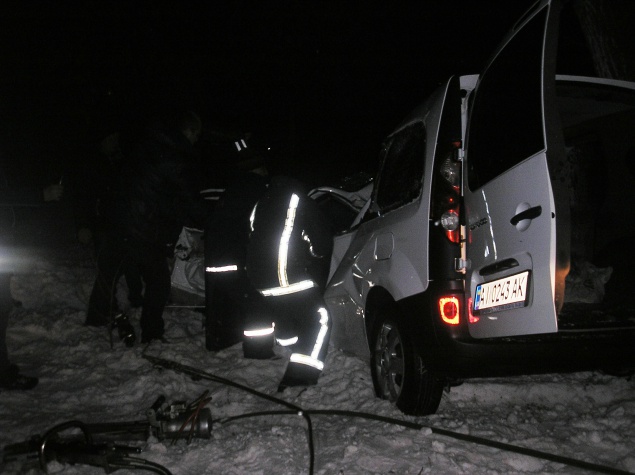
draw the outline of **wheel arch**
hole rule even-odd
[[[371,336],[373,328],[378,317],[380,310],[387,305],[395,305],[395,300],[389,292],[384,287],[376,286],[370,290],[365,307],[365,326],[367,338],[367,344],[370,352],[372,345]]]

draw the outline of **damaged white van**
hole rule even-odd
[[[635,368],[635,303],[630,300],[635,256],[635,83],[597,77],[579,50],[586,51],[580,29],[575,27],[575,2],[542,1],[537,3],[513,28],[483,72],[477,76],[452,77],[407,118],[385,141],[369,207],[364,207],[360,221],[336,237],[330,279],[325,296],[333,324],[332,342],[338,348],[368,358],[377,395],[395,402],[404,413],[422,415],[437,411],[444,387],[469,377],[586,370],[627,372]]]

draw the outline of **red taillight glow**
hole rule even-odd
[[[472,312],[472,306],[473,300],[471,296],[468,300],[468,319],[469,323],[476,323],[479,321],[480,317],[474,316]]]
[[[439,306],[440,315],[443,321],[448,324],[453,325],[458,325],[459,323],[460,310],[459,301],[458,297],[441,297],[438,302]]]
[[[446,231],[445,233],[448,240],[453,243],[456,244],[460,243],[460,232],[457,228],[457,230],[451,231]]]

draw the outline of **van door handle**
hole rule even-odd
[[[540,216],[542,212],[542,206],[536,206],[527,209],[519,213],[511,218],[510,223],[515,227],[520,221],[528,219],[534,219]]]

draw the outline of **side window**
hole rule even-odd
[[[544,31],[546,24],[547,10],[543,9],[513,37],[491,64],[482,77],[477,88],[470,119],[467,149],[469,187],[473,190],[480,187],[530,156],[544,149],[545,145],[542,115],[542,59]]]
[[[385,150],[380,172],[376,185],[375,201],[381,211],[386,212],[408,203],[418,198],[421,192],[424,169],[425,145],[425,129],[422,123],[415,123],[396,133],[390,138]]]

